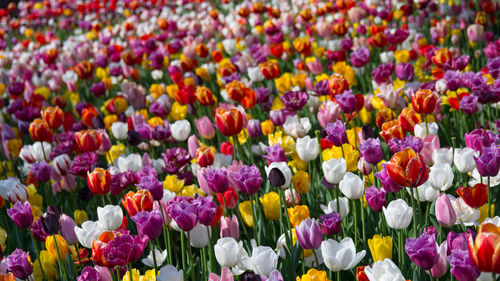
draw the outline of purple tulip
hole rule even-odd
[[[30,204],[28,201],[23,202],[19,201],[18,200],[13,207],[7,210],[8,215],[19,228],[25,228],[30,227],[33,222],[33,216]]]
[[[495,139],[487,132],[482,129],[477,129],[473,131],[465,134],[465,142],[466,146],[471,148],[478,152],[482,152],[483,148],[483,147],[487,147],[491,146],[495,143]]]
[[[368,63],[370,58],[370,54],[368,48],[364,47],[362,47],[356,51],[352,52],[350,56],[350,60],[353,66],[358,68],[363,66]]]
[[[41,222],[43,229],[48,235],[57,234],[59,230],[59,220],[61,215],[57,207],[55,206],[49,206],[46,211],[41,217]]]
[[[345,126],[339,119],[335,123],[331,123],[327,125],[326,131],[328,136],[325,138],[335,146],[342,146],[342,144],[348,143],[348,141]]]
[[[140,189],[144,189],[148,190],[151,194],[154,200],[161,200],[163,197],[163,182],[159,181],[156,175],[156,173],[148,175],[141,177],[140,178],[139,182],[137,185]]]
[[[490,147],[484,147],[480,157],[474,157],[476,164],[477,169],[480,175],[484,177],[488,176],[493,177],[497,175],[500,169],[500,149],[494,145]]]
[[[176,148],[170,148],[164,153],[162,155],[165,165],[164,171],[168,173],[173,174],[177,173],[183,170],[190,162],[191,158],[187,150],[182,148],[178,147]]]
[[[319,224],[321,228],[323,234],[328,236],[331,235],[337,234],[340,232],[341,228],[342,219],[340,215],[336,212],[332,212],[321,216],[320,217],[321,222]]]
[[[387,205],[386,198],[386,192],[383,188],[379,189],[375,186],[371,186],[365,190],[365,197],[368,204],[374,211],[378,212],[382,211],[382,208]]]
[[[300,246],[304,249],[315,249],[321,246],[322,238],[322,233],[321,228],[316,221],[309,218],[307,218],[301,222],[300,225],[295,227],[297,238],[297,242],[298,240]]]
[[[35,178],[38,182],[46,182],[50,180],[51,170],[52,167],[43,160],[42,161],[38,163],[34,163],[31,168],[31,171]]]
[[[355,111],[356,109],[356,99],[354,95],[353,95],[351,91],[345,91],[341,94],[335,96],[335,99],[344,113],[351,113]]]
[[[260,171],[255,164],[251,166],[246,165],[242,167],[236,172],[232,172],[231,175],[237,185],[238,189],[245,194],[254,194],[258,191],[263,180],[260,174]]]
[[[464,281],[475,280],[479,277],[480,273],[479,269],[474,266],[471,261],[469,255],[468,250],[456,249],[451,251],[451,255],[448,257],[448,261],[451,267],[451,274],[459,281]]]
[[[473,95],[470,95],[465,97],[460,101],[459,106],[460,110],[466,114],[471,115],[471,114],[475,114],[478,110],[478,106],[477,105],[478,101],[478,97]]]
[[[283,109],[279,110],[274,110],[270,111],[269,116],[269,121],[270,119],[274,126],[281,126],[285,123],[288,116],[291,116],[296,115],[293,112],[286,109]]]
[[[285,162],[287,161],[287,157],[285,154],[284,150],[279,143],[272,145],[266,148],[267,155],[261,156],[264,158],[270,163],[277,162]]]
[[[174,200],[168,202],[167,209],[168,214],[178,225],[181,229],[185,231],[189,231],[193,229],[197,222],[197,209],[196,205],[192,204],[192,198],[180,196],[176,196]]]
[[[163,226],[163,222],[161,214],[158,210],[154,210],[150,212],[146,211],[142,211],[130,218],[136,223],[138,232],[141,235],[147,235],[150,240],[154,240],[158,238],[162,231]]]
[[[389,44],[394,45],[400,44],[406,40],[410,34],[408,30],[398,28],[398,29],[393,30],[389,29],[386,29],[384,33],[385,33],[386,39]]]
[[[127,264],[136,262],[141,256],[148,242],[148,236],[123,234],[116,237],[105,247],[103,251],[103,255],[106,260],[112,267],[119,266],[126,266]]]
[[[408,62],[409,63],[400,63],[396,65],[395,70],[396,77],[401,80],[409,81],[413,79],[414,73],[414,69],[412,64]]]
[[[383,169],[375,174],[375,175],[380,181],[385,191],[389,193],[395,192],[399,192],[400,191],[402,187],[395,183],[389,176],[385,167],[385,165],[383,165]]]
[[[59,222],[60,224],[60,232],[62,236],[66,241],[67,243],[71,245],[75,245],[79,243],[79,241],[77,237],[74,229],[76,225],[75,221],[72,218],[65,214],[62,214]]]
[[[307,102],[309,97],[306,91],[289,91],[285,93],[280,97],[284,104],[286,109],[290,111],[300,111],[304,106]]]
[[[90,91],[95,97],[99,97],[104,95],[106,92],[106,86],[104,82],[99,82],[92,84],[92,86],[90,87]]]
[[[369,138],[371,139],[368,139],[364,142],[360,144],[359,148],[363,158],[369,163],[371,164],[375,164],[379,163],[382,159],[383,157],[383,153],[380,145],[380,141],[377,137],[377,139]]]
[[[209,188],[210,189],[216,193],[222,193],[226,191],[228,189],[229,185],[227,170],[224,168],[219,169],[207,168],[204,173],[203,176],[207,183]]]
[[[161,141],[166,141],[170,136],[171,135],[170,126],[158,126],[158,125],[154,127],[152,133],[152,137],[154,140]]]
[[[101,279],[99,273],[91,266],[85,266],[87,267],[83,268],[80,275],[77,279],[77,281],[101,281]]]
[[[197,206],[197,210],[198,222],[203,225],[207,226],[211,225],[214,219],[217,212],[217,206],[216,204],[210,196],[206,196],[208,197],[200,197],[194,200],[194,204]]]
[[[33,267],[29,259],[29,253],[24,251],[20,249],[16,249],[6,258],[5,263],[8,271],[12,272],[17,279],[25,280],[31,275],[33,271]]]
[[[265,275],[261,276],[262,281],[284,281],[284,280],[281,274],[278,270],[273,270],[270,274],[268,279]]]
[[[48,235],[43,229],[41,221],[41,218],[38,218],[40,219],[34,221],[32,225],[30,227],[30,232],[32,233],[36,240],[44,242],[46,238]]]
[[[405,248],[406,252],[412,261],[418,266],[425,270],[431,269],[437,262],[439,258],[435,239],[435,235],[424,232],[419,237],[415,238],[407,238],[405,244]]]
[[[473,240],[475,239],[476,235],[476,233],[470,229],[463,233],[458,233],[458,234],[452,231],[449,232],[447,236],[448,252],[448,254],[451,254],[452,250],[456,250],[457,249],[461,250],[468,251],[468,240],[467,240],[469,235],[472,235]]]
[[[326,79],[321,81],[320,81],[315,84],[314,89],[315,93],[320,96],[329,95],[328,83],[328,79]]]
[[[388,63],[384,64],[381,64],[372,71],[371,74],[374,80],[379,84],[385,83],[389,79],[391,75],[394,70],[394,66],[393,63]]]
[[[257,119],[252,119],[248,121],[247,130],[250,138],[257,138],[261,136],[262,134],[261,122]]]

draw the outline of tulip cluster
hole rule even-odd
[[[500,273],[500,172],[500,3],[492,0],[430,0],[408,1],[356,0],[317,1],[287,0],[258,1],[148,0],[21,0],[0,9],[0,280],[63,281],[207,281],[356,280],[360,281],[415,280],[496,280]]]

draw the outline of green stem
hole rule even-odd
[[[216,267],[214,259],[214,255],[211,238],[209,225],[205,228],[207,229],[207,234],[209,238],[208,240],[209,242],[208,247],[209,253],[209,257],[210,271],[213,272],[215,271],[215,267]]]
[[[126,266],[128,267],[129,275],[129,281],[133,281],[132,266],[130,265]]]
[[[182,262],[182,266],[185,271],[186,272],[187,272],[186,259],[186,246],[185,235],[183,230],[181,230],[181,248]]]
[[[414,225],[413,227],[414,233],[413,237],[417,237],[417,223],[416,216],[415,205],[414,192],[414,188],[411,188],[411,193],[412,193],[410,197],[411,197],[411,201],[413,217],[413,221]]]
[[[367,241],[366,238],[365,220],[363,201],[361,200],[363,200],[361,197],[360,202],[361,219],[362,221],[362,231],[363,241]]]
[[[51,235],[53,236],[55,246],[57,254],[58,260],[59,269],[60,273],[61,279],[63,279],[63,272],[64,274],[64,280],[67,280],[66,271],[65,273],[65,269],[62,265],[61,262],[61,258],[59,252],[57,240],[55,234]]]
[[[488,207],[487,205],[488,211],[488,217],[492,218],[491,207],[491,196],[492,198],[491,188],[490,177],[489,175],[487,179],[488,187]],[[495,280],[494,278],[493,280]]]
[[[357,224],[358,220],[358,211],[356,207],[356,201],[353,202],[354,216],[354,234],[355,236],[354,241],[356,245],[358,242],[358,228]]]
[[[156,276],[158,275],[158,271],[156,255],[155,248],[155,240],[150,240],[152,247],[153,263],[154,263],[155,275]],[[161,209],[161,206],[160,207]]]

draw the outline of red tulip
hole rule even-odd
[[[482,272],[491,272],[500,273],[500,227],[497,226],[491,223],[484,223],[480,225],[478,233],[474,241],[473,235],[468,235],[468,242],[469,256],[473,264]]]
[[[225,136],[230,136],[238,134],[242,130],[243,126],[243,117],[241,112],[233,108],[226,110],[220,107],[216,109],[216,114],[215,118],[217,127],[221,133]]]
[[[394,182],[401,186],[410,187],[415,187],[420,185],[427,181],[429,174],[429,168],[426,167],[422,156],[417,154],[413,149],[409,148],[405,148],[405,149],[393,155],[389,163],[388,162],[386,168],[389,176]]]
[[[124,197],[121,202],[124,207],[127,211],[130,217],[135,215],[141,211],[151,211],[153,208],[153,198],[148,190],[143,189],[134,193],[133,191],[128,192]]]
[[[55,107],[47,107],[46,109],[42,110],[41,115],[44,121],[47,122],[48,126],[53,129],[57,128],[62,124],[63,120],[63,114],[62,110],[58,107],[57,106]]]
[[[457,189],[457,194],[463,199],[466,204],[472,208],[478,208],[482,206],[487,203],[488,199],[488,188],[486,184],[478,183],[472,187],[464,187],[462,186]]]
[[[424,114],[429,114],[433,112],[436,106],[437,99],[437,95],[432,92],[431,90],[425,89],[420,89],[411,95],[411,101],[414,109],[417,113]]]
[[[87,180],[88,186],[91,192],[95,194],[102,195],[106,194],[110,191],[111,185],[111,176],[110,172],[102,168],[97,168],[92,171],[93,172],[88,172],[87,175]]]

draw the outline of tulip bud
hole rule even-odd
[[[457,217],[453,207],[449,198],[446,194],[442,193],[437,199],[435,205],[435,212],[436,218],[439,224],[443,226],[448,228],[452,227],[455,223],[457,219]]]

